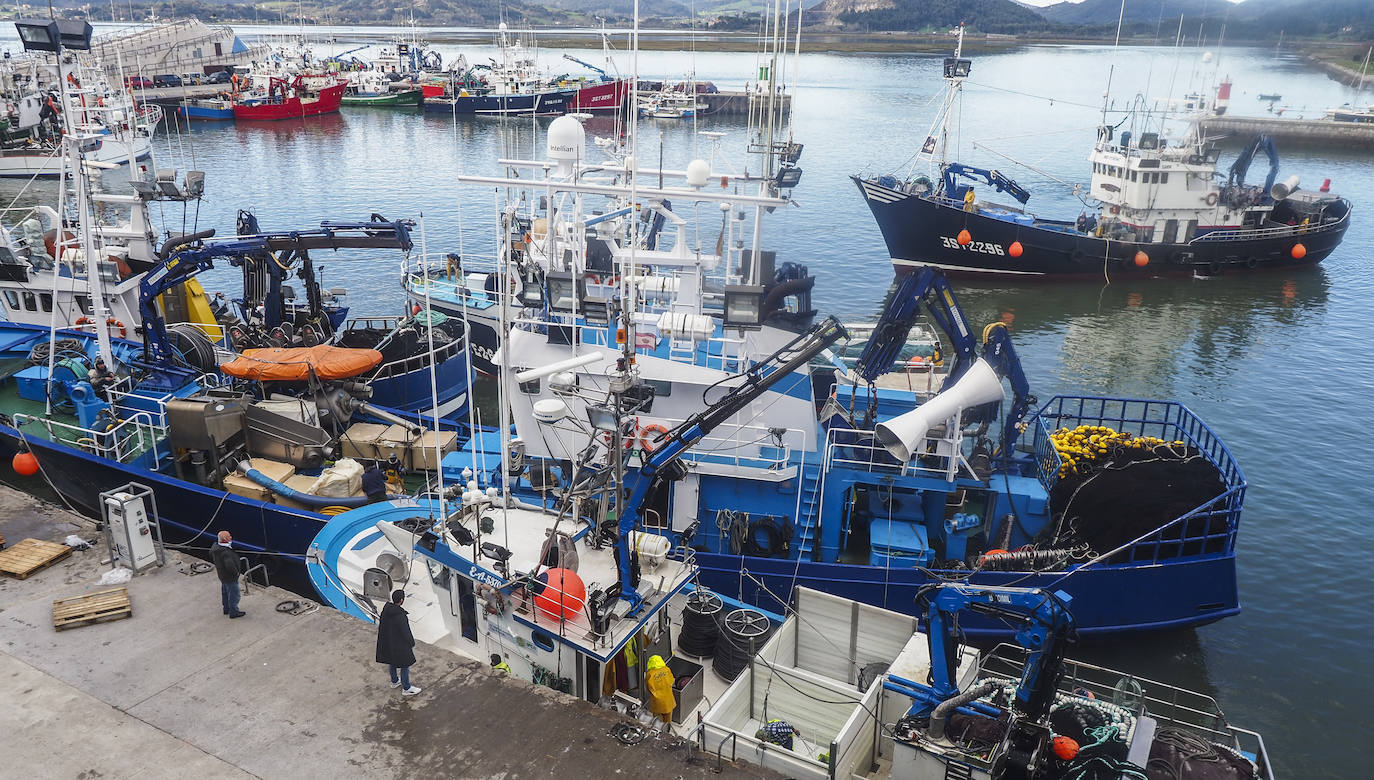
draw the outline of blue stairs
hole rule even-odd
[[[819,492],[820,468],[803,468],[802,481],[802,492],[799,516],[795,524],[799,533],[796,540],[799,556],[804,559],[814,559],[816,552],[815,543],[819,528],[819,509],[820,499]]]

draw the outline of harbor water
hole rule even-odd
[[[1374,676],[1364,667],[1374,636],[1368,605],[1374,597],[1365,521],[1374,504],[1374,482],[1364,461],[1374,420],[1374,371],[1368,314],[1374,289],[1374,152],[1281,150],[1281,175],[1299,174],[1305,188],[1326,180],[1354,203],[1355,215],[1343,246],[1318,268],[1207,279],[1115,280],[1111,276],[1075,283],[957,282],[957,291],[972,322],[1006,321],[1038,398],[1061,393],[1173,398],[1191,407],[1227,442],[1250,481],[1238,553],[1242,615],[1203,628],[1075,651],[1074,655],[1162,680],[1214,692],[1233,723],[1262,732],[1282,777],[1367,777],[1367,703],[1374,700]],[[406,111],[345,108],[344,113],[301,122],[202,124],[163,128],[156,143],[157,167],[207,171],[206,199],[183,226],[181,210],[164,209],[167,230],[233,229],[237,209],[252,209],[266,230],[307,228],[323,219],[423,218],[415,253],[491,255],[495,247],[495,191],[456,183],[456,174],[497,175],[499,158],[541,156],[543,120],[458,119]],[[1355,92],[1296,59],[1257,49],[1223,49],[1204,62],[1202,48],[1037,46],[977,57],[956,118],[959,130],[952,157],[1010,175],[1033,193],[1028,210],[1072,220],[1083,208],[1071,185],[1088,181],[1088,156],[1108,86],[1114,110],[1138,100],[1150,105],[1232,78],[1232,113],[1262,115],[1261,92],[1283,94],[1292,114],[1312,115],[1355,98]],[[848,174],[902,170],[925,139],[943,88],[938,56],[803,54],[797,63],[794,139],[806,145],[795,203],[765,220],[765,244],[782,259],[806,264],[818,279],[815,299],[821,311],[859,320],[875,315],[892,281],[891,265],[879,233]],[[701,118],[695,122],[640,120],[638,159],[679,169],[694,157],[709,159],[717,171],[758,165],[742,153],[746,131],[743,117]],[[394,314],[402,308],[398,259],[336,260],[320,252],[325,286],[346,288],[355,314]],[[638,65],[644,77],[711,81],[723,88],[739,88],[758,69],[755,54],[643,52]],[[54,183],[4,181],[0,194],[20,208],[50,199]],[[721,219],[718,209],[702,206],[695,241],[714,248]],[[238,273],[224,265],[202,277],[207,289],[236,290]],[[460,51],[473,63],[495,54],[490,46],[440,45],[446,59]],[[580,69],[551,48],[538,54],[555,73]],[[587,121],[588,136],[617,134],[615,119],[600,117]],[[1252,164],[1249,181],[1263,181],[1267,161]],[[692,130],[724,133],[717,145]],[[576,56],[599,64],[600,52],[578,51]],[[1222,148],[1223,171],[1237,150]],[[627,73],[630,57],[621,51],[618,66]],[[127,174],[107,172],[107,187]]]

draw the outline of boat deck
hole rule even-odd
[[[25,776],[75,777],[98,773],[120,777],[412,777],[418,773],[445,776],[713,777],[717,760],[697,754],[688,763],[686,749],[655,735],[637,744],[622,744],[610,732],[627,719],[551,690],[495,675],[481,665],[421,643],[411,678],[424,691],[412,699],[388,687],[384,668],[373,662],[376,628],[277,588],[251,588],[240,603],[247,617],[228,621],[217,608],[219,587],[213,573],[194,574],[195,559],[170,551],[167,566],[135,577],[127,586],[135,610],[130,618],[58,632],[51,627],[52,600],[101,590],[103,544],[24,581],[0,580],[0,698],[9,703],[0,714],[0,733],[6,734],[6,771]],[[87,521],[0,486],[0,534],[58,539],[74,532],[89,540],[100,536]],[[725,761],[724,777],[777,777],[766,769]],[[276,611],[290,601],[305,607],[300,614]]]

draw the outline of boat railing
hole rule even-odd
[[[752,424],[736,425],[728,422],[722,424],[696,444],[682,456],[684,460],[727,463],[736,467],[751,467],[777,471],[789,465],[795,452],[803,449],[809,435],[806,431],[795,428],[781,428]],[[683,424],[684,419],[655,417],[650,424],[656,423],[671,429]],[[646,454],[654,449],[655,437],[651,434],[644,434],[641,427],[637,429],[639,444],[649,444]]]
[[[1198,244],[1260,239],[1290,236],[1298,236],[1329,232],[1337,229],[1349,219],[1349,211],[1337,219],[1326,222],[1292,225],[1279,225],[1271,227],[1246,229],[1228,228],[1213,230],[1197,236],[1187,243],[1191,245]]]
[[[1037,412],[1035,421],[1027,430],[1042,485],[1052,496],[1059,479],[1061,460],[1049,436],[1055,431],[1083,426],[1100,426],[1136,436],[1152,436],[1168,442],[1180,441],[1214,465],[1221,476],[1223,489],[1218,495],[1162,525],[1110,551],[1101,551],[1092,561],[1132,565],[1153,564],[1182,557],[1230,554],[1234,549],[1246,486],[1244,475],[1221,439],[1189,409],[1178,402],[1094,397],[1055,396]]]
[[[166,427],[155,423],[151,415],[146,412],[138,412],[124,419],[117,425],[105,431],[98,431],[44,417],[24,414],[14,414],[14,420],[17,427],[37,423],[44,428],[50,440],[79,448],[103,458],[125,463],[149,451],[153,453],[154,461],[160,460],[159,442],[166,440]]]
[[[1208,695],[1166,683],[1072,659],[1064,659],[1059,689],[1061,695],[1111,703],[1127,710],[1135,717],[1146,715],[1159,721],[1160,725],[1180,729],[1236,751],[1255,763],[1261,771],[1260,778],[1273,778],[1265,746],[1259,734],[1230,725],[1215,699]],[[1002,643],[984,655],[979,662],[979,677],[1018,682],[1024,671],[1029,652],[1023,647]]]
[[[923,476],[952,482],[962,468],[969,468],[961,452],[962,436],[958,430],[946,431],[937,426],[916,449],[918,454],[909,461],[901,462],[878,442],[874,430],[832,428],[827,431],[822,471],[828,472],[835,467],[873,473],[887,473],[905,476]]]

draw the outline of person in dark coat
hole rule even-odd
[[[415,642],[409,625],[408,614],[401,606],[405,593],[399,589],[392,592],[391,601],[384,606],[379,616],[376,652],[376,662],[388,665],[391,687],[402,687],[402,693],[408,696],[418,694],[422,689],[410,684],[409,669],[416,661],[413,649]]]
[[[370,503],[376,503],[387,499],[387,491],[386,476],[374,460],[361,476],[362,488]]]
[[[222,605],[224,614],[231,618],[239,618],[246,614],[238,609],[240,596],[239,578],[239,557],[232,548],[232,535],[227,531],[219,531],[218,542],[211,547],[210,554],[216,569],[221,586]]]

